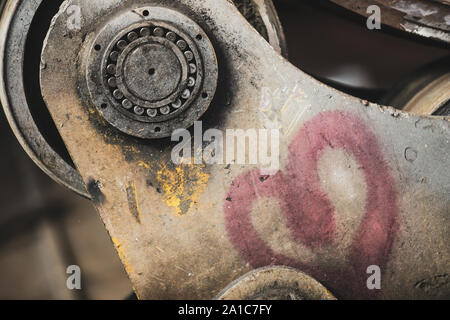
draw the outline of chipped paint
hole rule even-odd
[[[185,215],[196,203],[203,192],[204,192],[211,176],[203,171],[204,165],[196,165],[192,166],[182,165],[170,169],[167,165],[163,165],[161,169],[158,171],[157,178],[158,181],[161,185],[165,195],[163,199],[167,206],[174,208],[176,213],[179,215]]]
[[[130,277],[133,273],[133,270],[130,263],[128,262],[126,258],[125,251],[122,246],[122,245],[117,238],[113,237],[111,239],[122,262],[126,271]]]
[[[128,204],[130,212],[139,224],[141,224],[143,220],[142,219],[142,214],[139,205],[138,197],[137,192],[136,185],[134,181],[127,183],[127,190],[126,188]]]

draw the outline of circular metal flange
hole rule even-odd
[[[207,35],[196,23],[186,16],[172,9],[157,7],[145,7],[126,12],[112,18],[98,33],[89,50],[86,66],[86,79],[91,99],[105,120],[124,133],[140,138],[149,139],[169,137],[175,130],[189,127],[206,112],[214,96],[218,79],[218,67],[214,49]],[[141,12],[142,16],[137,18],[136,12]]]
[[[271,266],[254,270],[250,272],[233,282],[216,297],[217,300],[336,300],[336,298],[322,285],[317,281],[304,273],[292,268],[283,266]]]

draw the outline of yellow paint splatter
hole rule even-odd
[[[149,164],[144,162],[145,161],[139,161],[138,164],[140,167],[143,167],[147,169],[150,169],[150,165]]]
[[[210,177],[208,173],[203,172],[204,165],[181,165],[170,169],[165,165],[163,165],[161,170],[158,171],[157,178],[158,181],[161,185],[164,192],[164,202],[170,207],[174,208],[177,214],[182,215],[187,213],[195,204],[200,196],[205,190]]]

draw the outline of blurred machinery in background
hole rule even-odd
[[[190,298],[364,298],[450,298],[449,257],[450,128],[446,116],[450,115],[449,5],[447,1],[313,1],[233,0],[238,11],[274,49],[267,48],[226,1],[206,1],[202,5],[188,0],[168,4],[163,1],[62,1],[24,1],[2,1],[2,104],[13,133],[33,161],[55,181],[88,200],[69,193],[35,169],[23,155],[3,118],[1,127],[5,154],[0,161],[3,180],[0,222],[0,285],[0,298],[125,298],[132,290],[90,201],[97,207],[135,289],[140,298],[185,298],[188,291]],[[330,205],[308,204],[326,214],[316,216],[316,227],[306,228],[294,216],[286,218],[294,227],[278,233],[279,218],[264,212],[281,211],[272,204],[259,204],[256,220],[263,241],[236,237],[239,232],[253,234],[239,208],[246,207],[239,195],[252,197],[248,190],[230,191],[224,184],[233,186],[246,169],[196,167],[192,169],[172,167],[168,162],[172,143],[166,138],[175,128],[189,128],[195,120],[202,119],[207,126],[222,128],[245,127],[235,114],[245,112],[248,125],[259,126],[258,106],[267,87],[272,94],[267,97],[276,112],[283,103],[294,116],[301,105],[312,123],[318,111],[347,110],[366,120],[384,147],[366,152],[378,165],[357,157],[362,147],[332,136],[331,145],[352,149],[360,166],[388,172],[380,183],[371,179],[370,174],[351,171],[344,183],[348,191],[365,178],[369,194],[350,199],[343,193],[335,206],[346,217],[337,235],[345,243],[347,233],[355,237],[353,247],[346,243],[329,252],[330,232],[319,228],[328,224]],[[381,294],[361,290],[362,268],[371,263],[381,265],[389,282]],[[83,267],[83,291],[69,291],[66,287],[66,266],[74,264]],[[382,11],[382,30],[366,29],[367,7],[376,3]],[[70,6],[81,8],[80,29],[71,30],[66,23]],[[138,80],[145,65],[145,76],[164,71],[168,80],[144,85]],[[353,100],[342,93],[328,89],[276,56],[281,54],[301,70],[328,85],[358,98]],[[312,184],[310,193],[324,195],[312,179],[297,179],[300,186]],[[386,230],[379,234],[367,221],[381,209],[378,224]],[[357,223],[374,237],[357,241]],[[410,112],[410,116],[370,104],[366,100]],[[374,143],[370,130],[362,129],[363,144]],[[305,122],[294,117],[291,126],[301,132]],[[280,188],[291,197],[306,202],[304,195]],[[353,205],[358,202],[369,211],[365,219]],[[286,132],[285,145],[295,144],[295,137]],[[365,127],[340,116],[352,128]],[[175,59],[181,59],[181,71],[173,68]],[[170,87],[179,78],[193,81],[192,86],[182,81]],[[288,266],[255,270],[270,264]],[[146,55],[159,62],[149,67]],[[299,204],[300,215],[310,211]],[[276,228],[264,227],[264,220],[272,223]],[[161,98],[146,97],[148,90]],[[325,191],[333,195],[333,183]],[[334,160],[323,167],[333,169]],[[417,270],[406,275],[412,264]],[[223,251],[211,258],[211,251]],[[261,189],[269,198],[275,195]],[[354,163],[344,156],[343,163]],[[130,217],[121,216],[129,209]]]

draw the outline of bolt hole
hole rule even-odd
[[[203,39],[202,35],[200,34],[199,33],[196,37],[196,39],[200,41],[201,40]]]
[[[156,71],[155,68],[150,68],[148,72],[150,76],[151,74],[151,76],[155,75]]]
[[[98,44],[94,46],[94,48],[96,51],[100,51],[101,49],[101,45]]]
[[[206,99],[207,97],[208,99],[208,93],[204,92],[202,94],[202,98]]]
[[[109,106],[105,103],[103,103],[102,105],[101,103],[101,108],[104,109],[105,109]]]
[[[143,16],[149,16],[149,11],[147,10],[145,10],[142,12]]]
[[[155,127],[154,131],[157,133],[161,132],[161,128],[159,127]]]

